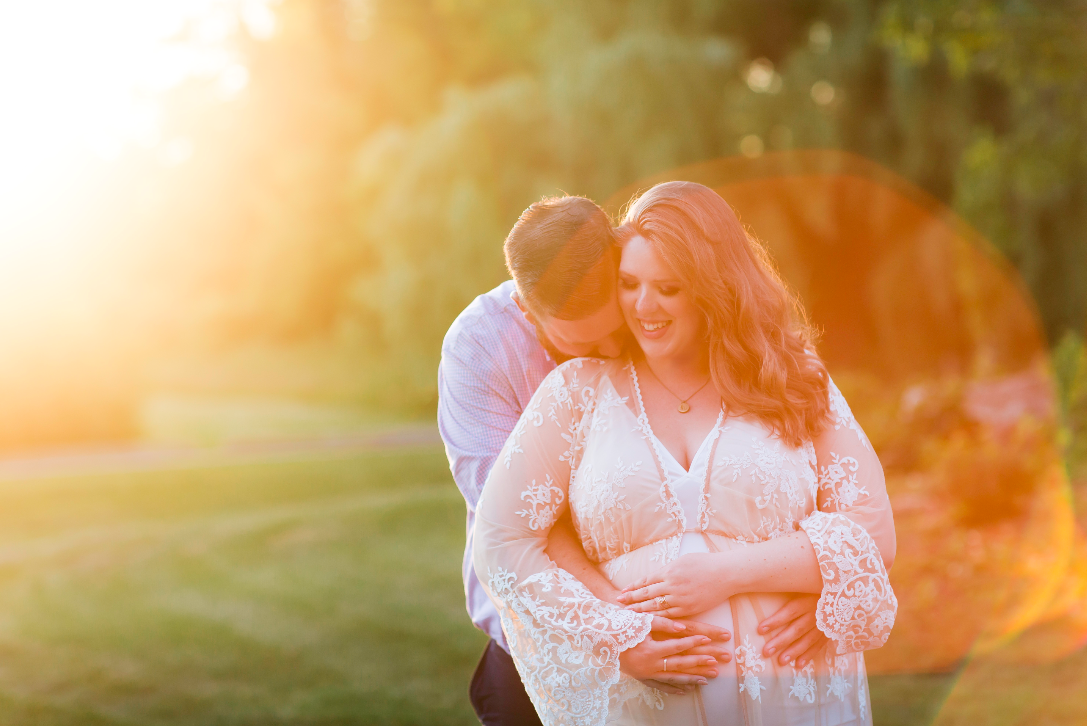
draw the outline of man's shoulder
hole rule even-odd
[[[477,345],[490,352],[504,344],[535,342],[534,332],[510,296],[516,289],[513,281],[506,281],[489,291],[476,297],[455,319],[447,332],[443,342],[443,354],[448,354],[463,346]]]

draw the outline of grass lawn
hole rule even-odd
[[[466,620],[459,573],[463,542],[463,503],[451,482],[442,452],[429,449],[324,461],[30,482],[0,485],[0,724],[465,724],[475,722],[466,695],[467,682],[485,640]]]
[[[486,639],[471,626],[464,611],[459,571],[463,544],[463,506],[439,449],[428,448],[323,460],[162,472],[0,483],[0,724],[62,725],[157,724],[474,724],[466,693],[468,679]],[[871,684],[876,724],[930,724],[950,692],[940,723],[1082,723],[1087,713],[1079,694],[1087,683],[1087,658],[1076,656],[1044,669],[972,666],[978,676],[873,676]],[[1027,718],[1031,703],[1048,710],[1044,720]]]

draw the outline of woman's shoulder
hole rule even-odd
[[[832,378],[827,374],[828,417],[824,429],[824,433],[846,429],[853,431],[866,450],[873,451],[872,445],[867,436],[857,421],[845,397]]]
[[[601,382],[616,375],[625,366],[625,359],[585,358],[571,359],[557,366],[541,383],[540,390],[564,397],[568,395],[588,399],[594,397],[600,389]]]
[[[558,366],[550,375],[566,379],[595,380],[614,375],[615,371],[620,370],[626,365],[626,358],[618,359],[582,357],[568,360]]]

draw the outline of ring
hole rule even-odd
[[[664,659],[664,671],[667,672],[668,670],[668,665],[667,663],[668,659],[666,656]]]
[[[665,594],[656,598],[656,602],[658,606],[658,610],[664,611],[668,609],[668,607]]]

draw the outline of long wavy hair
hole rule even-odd
[[[731,207],[713,189],[691,182],[664,182],[651,188],[631,203],[618,230],[621,242],[635,235],[642,236],[674,271],[706,319],[710,373],[714,384],[730,413],[756,416],[786,442],[795,447],[822,431],[828,416],[828,372],[815,349],[813,332],[799,299],[785,286],[764,246],[745,231]]]

